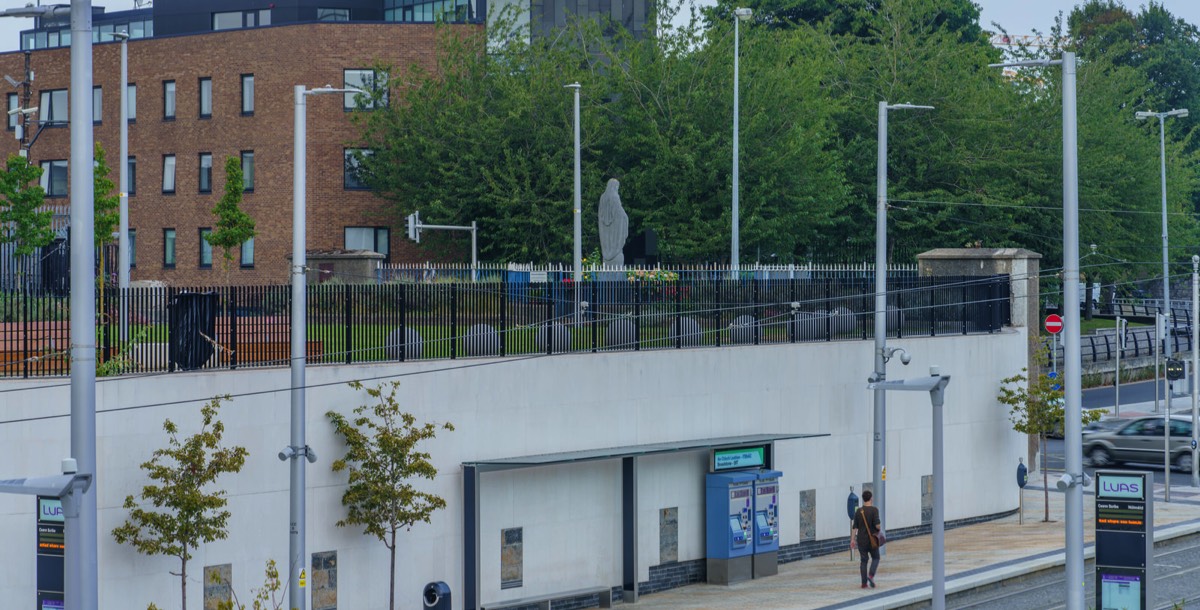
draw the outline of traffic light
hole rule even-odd
[[[418,243],[420,242],[420,222],[419,211],[414,211],[413,213],[407,216],[407,237],[412,240]]]

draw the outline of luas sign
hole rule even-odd
[[[1097,497],[1139,500],[1145,500],[1145,489],[1143,477],[1137,476],[1109,475],[1098,477]]]

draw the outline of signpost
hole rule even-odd
[[[1151,571],[1153,552],[1153,475],[1145,472],[1095,471],[1095,530],[1096,608],[1121,608],[1129,610],[1145,610],[1148,597],[1147,589],[1152,581]]]
[[[38,514],[36,524],[36,590],[38,610],[60,610],[64,608],[65,572],[64,556],[65,552],[64,516],[61,498],[37,496]]]
[[[1062,317],[1056,314],[1051,314],[1046,317],[1044,326],[1047,332],[1051,334],[1053,343],[1052,344],[1051,360],[1052,362],[1052,371],[1057,372],[1057,340],[1058,336],[1062,331],[1064,327],[1064,323]]]

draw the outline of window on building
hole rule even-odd
[[[241,151],[241,164],[243,175],[243,190],[246,192],[253,192],[255,183],[255,162],[254,151]]]
[[[17,93],[7,93],[8,122],[7,129],[12,132],[20,122],[20,117],[18,112],[14,112],[19,108],[19,98]]]
[[[69,117],[68,106],[68,89],[52,90],[42,91],[40,95],[39,112],[40,110],[40,119],[43,123],[48,122],[57,123],[61,126],[66,126]]]
[[[211,228],[200,228],[198,232],[199,234],[199,268],[211,268],[213,252],[212,247],[207,238],[212,232]]]
[[[137,84],[129,84],[127,88],[127,109],[128,121],[131,123],[136,121],[137,113]]]
[[[252,115],[254,112],[254,74],[243,74],[241,77],[241,113],[244,115]]]
[[[244,268],[250,268],[254,266],[254,238],[252,237],[241,244],[241,260],[240,265]]]
[[[163,81],[163,118],[166,120],[174,120],[176,116],[176,84],[174,80]]]
[[[351,190],[365,189],[369,188],[366,182],[363,169],[361,165],[362,158],[372,154],[371,149],[355,148],[346,148],[344,151],[344,189]]]
[[[136,157],[130,156],[128,159],[128,195],[132,196],[136,194]]]
[[[40,184],[44,190],[46,197],[66,197],[68,194],[68,164],[67,160],[49,160],[40,162],[40,166],[43,172],[40,180]]]
[[[199,156],[199,177],[198,181],[200,193],[210,193],[212,189],[212,153],[201,153]]]
[[[384,0],[384,21],[401,22],[431,22],[440,20],[453,23],[463,23],[471,20],[473,13],[472,3],[468,0],[434,0],[422,2],[414,2],[410,0]],[[535,8],[542,3],[535,3]]]
[[[175,155],[163,155],[163,169],[162,192],[167,194],[171,194],[175,193],[176,187],[175,175],[176,167],[176,159]]]
[[[128,228],[129,264],[131,268],[136,267],[137,255],[136,257],[137,252],[136,229],[132,228]]]
[[[387,84],[388,76],[385,72],[368,69],[344,69],[344,87],[360,89],[366,94],[350,93],[344,93],[344,110],[353,110],[358,108],[360,102],[363,109],[371,109],[377,107],[384,107],[388,105],[388,97]]]
[[[199,79],[199,114],[200,118],[209,118],[212,114],[212,79],[208,77]]]
[[[344,228],[344,246],[346,250],[367,250],[376,252],[385,256],[385,262],[389,259],[389,247],[390,229],[385,227],[353,227],[349,226]]]
[[[103,98],[101,86],[95,86],[93,89],[93,102],[92,116],[94,124],[100,124],[102,120]]]
[[[270,25],[271,21],[271,13],[270,9],[234,11],[212,13],[212,30],[220,30],[246,28]]]
[[[346,8],[317,8],[317,17],[318,21],[349,21],[350,17],[350,9]]]
[[[165,268],[174,268],[176,264],[176,232],[174,228],[167,228],[163,230],[163,263]]]

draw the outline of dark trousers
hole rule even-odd
[[[860,568],[861,584],[867,584],[869,578],[873,579],[880,561],[880,552],[878,548],[865,549],[863,546],[859,546],[860,558]],[[868,571],[868,558],[870,558],[870,565]]]

